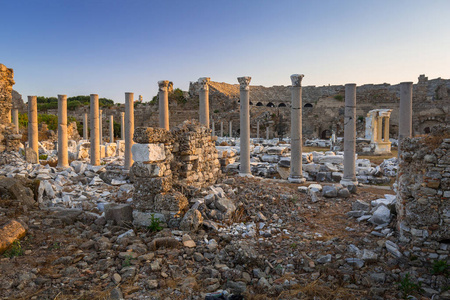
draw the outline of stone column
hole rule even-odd
[[[210,78],[208,77],[203,77],[198,79],[198,82],[200,86],[199,95],[199,119],[201,125],[202,123],[205,127],[209,128],[209,86]]]
[[[302,183],[306,181],[303,177],[302,170],[302,91],[301,82],[304,75],[298,74],[292,74],[291,77],[292,84],[291,91],[291,152],[290,175],[288,179],[290,183]]]
[[[12,109],[12,117],[13,123],[15,127],[15,131],[17,135],[19,132],[19,120],[18,109]]]
[[[100,166],[100,132],[99,128],[100,124],[99,119],[100,114],[99,113],[99,102],[97,94],[90,94],[90,126],[91,130],[90,139],[90,151],[91,165],[96,166]]]
[[[36,154],[38,159],[39,157],[38,144],[38,125],[37,102],[37,96],[28,96],[28,147],[32,149]]]
[[[86,140],[88,139],[88,116],[87,112],[84,112],[83,125],[83,139]]]
[[[223,127],[223,121],[221,121],[220,134],[220,135],[223,139],[223,132],[224,134]]]
[[[401,145],[401,141],[405,138],[412,137],[412,98],[413,82],[401,82],[400,85],[400,96],[399,119],[399,131],[398,142],[399,146]],[[398,153],[400,154],[401,151],[400,146]]]
[[[389,117],[384,117],[384,142],[389,142]]]
[[[58,162],[57,167],[62,168],[66,168],[69,166],[68,159],[68,147],[67,124],[67,95],[58,95],[58,145],[57,143]]]
[[[125,112],[121,112],[120,115],[121,113],[121,139],[124,140],[125,136]]]
[[[169,82],[168,80],[158,81],[159,89],[159,127],[169,130],[169,115],[168,96],[168,88]]]
[[[213,137],[216,136],[215,131],[215,124],[213,119],[212,122],[212,135]]]
[[[266,140],[269,140],[269,126],[267,126],[266,129]]]
[[[383,140],[383,132],[382,128],[383,122],[383,117],[379,115],[377,117],[377,140],[378,142],[382,142]]]
[[[110,115],[109,122],[109,135],[110,139],[109,142],[112,143],[114,142],[114,124],[113,115]]]
[[[102,123],[102,111],[100,108],[99,113],[99,142],[101,146],[103,144],[103,140],[102,131],[103,130]]]
[[[134,94],[132,93],[125,93],[125,158],[124,169],[129,170],[133,163],[132,154],[131,149],[133,144],[134,126],[134,102],[133,104]],[[161,99],[161,93],[160,95],[160,101]]]
[[[261,122],[257,121],[257,137],[258,141],[260,137],[260,123]]]
[[[356,84],[345,84],[345,106],[344,129],[344,174],[343,178],[340,183],[345,186],[356,186],[357,184],[355,166],[356,140]]]
[[[250,159],[250,117],[249,94],[249,85],[252,78],[247,76],[245,77],[239,77],[238,81],[240,85],[240,172],[240,176],[251,176]],[[230,137],[231,135],[231,126],[232,124],[230,120]]]
[[[232,126],[232,121],[229,121],[229,136],[231,139],[233,135]]]

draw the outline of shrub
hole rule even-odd
[[[433,262],[432,273],[432,274],[437,275],[443,275],[447,276],[449,273],[449,265],[448,265],[446,260],[437,260]]]
[[[4,252],[3,256],[5,257],[9,257],[9,258],[17,256],[21,256],[24,254],[24,250],[22,249],[21,244],[19,240],[15,240],[17,241],[14,241],[9,249]]]
[[[339,101],[343,101],[344,100],[344,96],[339,94],[337,95],[335,95],[334,98],[335,99]]]
[[[162,230],[162,227],[160,226],[160,222],[159,218],[155,217],[153,213],[151,216],[151,223],[148,227],[149,230],[153,232],[156,232]]]

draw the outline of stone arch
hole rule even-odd
[[[277,106],[280,107],[287,107],[285,103],[281,103]]]
[[[257,102],[256,106],[264,106],[262,102]]]
[[[270,102],[265,106],[270,107],[275,107],[275,105],[271,102]]]
[[[311,108],[314,106],[310,103],[306,103],[304,106],[304,108]]]
[[[329,139],[331,136],[331,131],[327,129],[325,131],[324,129],[321,133],[321,139]]]

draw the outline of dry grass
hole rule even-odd
[[[398,150],[391,150],[391,154],[387,155],[358,155],[358,158],[361,159],[368,159],[373,163],[377,164],[378,165],[382,163],[385,159],[387,159],[398,156]]]

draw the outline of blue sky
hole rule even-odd
[[[12,1],[0,0],[3,26],[0,32],[0,62],[15,70],[16,89],[25,99],[27,95],[55,96],[59,94],[76,95],[95,93],[124,103],[124,92],[134,92],[136,99],[140,93],[146,102],[157,94],[157,80],[172,80],[175,86],[187,90],[189,82],[208,75],[214,81],[237,83],[238,76],[252,76],[252,85],[290,85],[289,76],[294,73],[304,73],[303,85],[345,84],[352,81],[356,84],[410,81],[416,82],[419,74],[425,74],[430,78],[450,78],[450,40],[448,33],[450,26],[450,1],[381,0],[337,1],[283,1],[218,0],[204,1],[73,0],[18,0]]]

